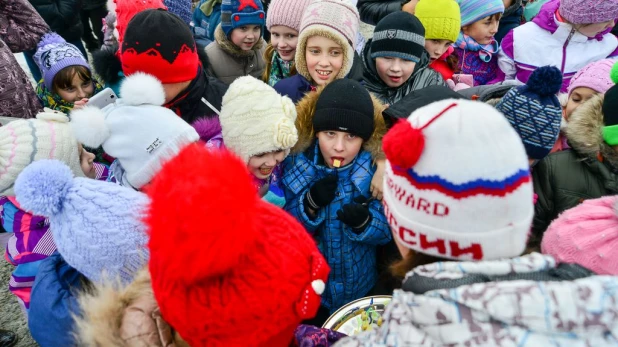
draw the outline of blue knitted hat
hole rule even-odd
[[[123,283],[130,283],[137,271],[148,263],[149,253],[146,246],[148,239],[142,219],[150,199],[145,194],[112,183],[84,178],[74,178],[70,169],[58,160],[40,160],[26,167],[18,177],[15,183],[15,193],[18,203],[26,210],[49,219],[51,231],[58,250],[67,263],[83,274],[92,281],[99,283],[107,278],[112,279],[120,278]]]
[[[168,10],[168,12],[175,14],[179,17],[188,25],[190,25],[192,18],[192,7],[191,0],[164,0],[164,3]]]
[[[486,17],[499,13],[503,13],[505,11],[503,0],[457,0],[460,8],[461,18],[461,26],[463,27],[469,25]]]
[[[48,90],[52,91],[53,81],[56,74],[63,69],[67,67],[77,65],[87,67],[90,71],[90,67],[86,59],[76,46],[67,42],[60,36],[56,33],[52,32],[44,35],[39,43],[33,58],[40,69],[43,77],[44,83]]]
[[[521,138],[529,158],[539,160],[547,156],[553,147],[559,135],[562,116],[562,108],[556,95],[560,90],[562,83],[562,74],[558,68],[551,66],[544,66],[535,70],[530,77],[526,85],[511,89],[495,107],[502,112]]]
[[[223,0],[221,6],[221,27],[228,38],[233,29],[246,25],[258,25],[262,27],[262,33],[265,22],[265,14],[261,0]]]

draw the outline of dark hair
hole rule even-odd
[[[90,70],[84,66],[78,65],[73,65],[62,69],[55,75],[52,83],[53,87],[53,92],[57,92],[58,90],[68,88],[72,86],[73,79],[77,74],[83,82],[87,82],[92,80],[92,76]]]
[[[406,256],[401,260],[394,263],[390,266],[390,270],[393,276],[402,280],[408,272],[415,268],[419,266],[445,261],[453,261],[445,258],[442,258],[410,250]]]

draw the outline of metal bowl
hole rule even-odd
[[[377,324],[377,320],[384,312],[387,305],[392,300],[392,296],[382,295],[360,298],[342,307],[329,317],[322,327],[343,333],[349,336],[353,336],[363,331],[362,326],[363,321],[361,319],[363,312],[368,316],[367,323],[374,328]]]

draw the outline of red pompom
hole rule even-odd
[[[409,168],[415,165],[420,158],[424,148],[425,141],[424,136],[421,130],[413,127],[409,122],[404,120],[399,122],[388,131],[383,140],[383,149],[388,160],[395,166],[402,168]]]

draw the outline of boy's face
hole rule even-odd
[[[333,40],[320,36],[311,36],[307,41],[305,54],[308,71],[313,81],[318,85],[324,85],[334,80],[342,68],[344,56],[343,48]]]
[[[439,59],[448,49],[453,43],[452,41],[444,39],[439,40],[433,39],[429,39],[425,41],[425,50],[429,53],[431,61]]]
[[[258,25],[248,25],[244,26],[238,27],[232,31],[230,35],[230,39],[236,46],[240,48],[244,51],[250,51],[255,45],[259,40],[261,36],[261,27]]]
[[[359,152],[364,141],[359,137],[346,132],[338,131],[321,131],[316,134],[317,138],[318,138],[319,148],[326,164],[329,168],[333,168],[335,160],[339,160],[340,166],[342,167],[351,163]]]
[[[65,88],[57,88],[57,94],[65,101],[71,103],[81,100],[84,98],[90,98],[94,93],[94,88],[92,80],[84,81],[80,78],[79,74],[76,73],[73,77],[71,85]]]
[[[464,34],[468,35],[478,43],[483,45],[492,43],[494,37],[498,30],[499,24],[499,16],[492,15],[475,22],[462,28]]]
[[[285,159],[285,153],[284,149],[279,151],[266,153],[264,154],[253,156],[250,158],[247,166],[249,170],[256,178],[261,179],[267,179],[272,173],[275,167]]]
[[[94,168],[94,163],[95,155],[85,150],[81,144],[78,144],[78,150],[80,154],[80,162],[81,168],[86,177],[94,179],[96,176],[96,172]]]
[[[564,109],[564,118],[568,121],[570,116],[574,111],[578,107],[598,93],[594,90],[587,87],[579,87],[572,90],[566,105]]]
[[[394,57],[378,57],[376,60],[376,69],[380,78],[389,88],[397,88],[406,83],[413,73],[416,63],[414,62]]]
[[[272,47],[276,50],[282,60],[287,61],[293,61],[295,56],[299,33],[295,30],[286,26],[280,25],[272,26],[270,30],[271,36],[271,43]]]

